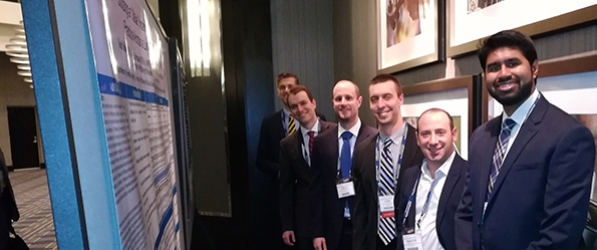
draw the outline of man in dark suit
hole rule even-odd
[[[277,242],[280,233],[282,233],[280,226],[279,209],[279,184],[278,180],[279,170],[280,141],[288,135],[293,133],[298,127],[298,122],[291,116],[290,109],[287,102],[287,98],[291,88],[300,84],[298,77],[291,73],[282,73],[278,75],[276,82],[278,96],[282,103],[283,108],[275,113],[263,119],[261,126],[256,162],[257,168],[267,175],[267,182],[262,184],[268,193],[263,195],[267,197],[266,204],[262,206],[268,210],[262,212],[267,215],[267,220],[261,221],[270,229],[266,232],[263,232],[265,238],[275,238],[277,246],[276,250],[285,246],[281,241]],[[321,120],[325,121],[325,116],[318,114]]]
[[[354,187],[350,178],[350,171],[352,163],[352,156],[355,146],[367,138],[375,136],[378,130],[361,123],[358,113],[362,100],[358,86],[351,81],[341,80],[335,86],[333,90],[333,106],[339,122],[337,128],[324,132],[314,139],[311,170],[313,175],[311,190],[313,195],[312,206],[311,229],[313,238],[313,244],[316,250],[352,250],[352,233],[351,210],[353,206]],[[346,192],[339,192],[348,184]]]
[[[309,192],[309,186],[311,183],[310,165],[314,139],[318,134],[335,128],[335,124],[319,120],[315,113],[316,101],[312,96],[311,92],[304,86],[299,85],[292,88],[288,96],[288,103],[292,114],[299,123],[299,127],[295,133],[283,139],[280,143],[280,212],[283,232],[282,237],[285,243],[290,246],[296,245],[297,249],[306,250],[313,250],[312,239],[309,228],[310,202],[312,202]]]
[[[455,243],[455,232],[454,215],[459,204],[466,177],[467,164],[455,151],[454,144],[458,137],[458,129],[454,127],[452,118],[445,110],[433,108],[422,113],[417,123],[417,142],[425,157],[424,162],[416,167],[407,169],[404,173],[404,180],[400,189],[400,203],[398,207],[398,235],[401,236],[397,242],[399,250],[407,249],[430,250],[457,250]],[[419,246],[416,242],[422,242]]]
[[[493,35],[484,41],[479,51],[479,59],[485,72],[484,79],[487,89],[491,96],[503,105],[504,113],[476,129],[470,140],[469,159],[469,175],[461,203],[456,214],[457,242],[458,249],[494,250],[499,249],[576,249],[586,221],[595,153],[595,145],[590,131],[566,113],[549,103],[535,87],[539,64],[532,39],[519,32],[508,30]]]
[[[0,250],[8,250],[7,246],[9,235],[9,228],[11,228],[12,221],[17,221],[19,218],[19,214],[14,197],[13,191],[9,180],[8,171],[2,151],[0,150]]]
[[[353,156],[352,174],[355,187],[354,210],[352,214],[353,230],[353,249],[357,250],[396,249],[396,231],[395,208],[400,199],[393,198],[398,194],[403,174],[407,167],[414,166],[421,163],[423,156],[416,142],[415,129],[403,120],[400,109],[403,103],[403,95],[399,81],[391,75],[383,74],[373,78],[369,87],[369,98],[370,108],[377,121],[379,131],[378,135],[367,139],[357,146]]]

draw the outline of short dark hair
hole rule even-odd
[[[488,55],[497,49],[506,47],[507,48],[516,49],[520,51],[528,61],[531,66],[538,58],[536,50],[533,42],[531,38],[518,31],[514,30],[505,30],[497,33],[493,35],[482,41],[479,47],[478,54],[479,59],[481,64],[481,67],[485,70]]]
[[[397,78],[392,75],[388,74],[380,74],[376,76],[370,81],[370,86],[380,83],[390,81],[394,82],[397,92],[398,95],[401,95],[402,93],[401,85]]]
[[[307,95],[310,101],[314,101],[312,100],[314,99],[311,92],[306,86],[302,85],[296,85],[290,89],[290,94],[295,95],[301,92],[302,91],[304,91]],[[287,101],[288,103],[288,100]]]
[[[299,85],[300,85],[298,77],[294,74],[293,73],[283,72],[285,73],[280,73],[277,77],[276,83],[277,85],[279,84],[281,80],[288,78],[294,78],[296,80],[296,84]]]
[[[418,120],[417,121],[417,133],[418,131],[420,118],[424,115],[428,113],[443,113],[449,118],[450,128],[451,129],[455,128],[454,127],[454,124],[452,116],[446,111],[442,109],[438,108],[430,108],[425,111],[420,115]]]

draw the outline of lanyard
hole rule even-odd
[[[415,200],[415,194],[418,187],[419,182],[422,177],[422,172],[417,179],[415,183],[412,191],[409,197],[403,216],[403,220],[402,223],[404,229],[406,221],[411,208]],[[420,217],[416,224],[420,229],[420,224],[422,220],[426,214],[428,210],[432,192],[437,184],[440,178],[438,177],[436,172],[436,177],[432,182],[430,188],[426,197],[426,200],[423,206],[422,212]],[[425,160],[422,166],[425,166]]]
[[[400,152],[398,156],[398,160],[397,164],[394,168],[394,185],[398,178],[399,173],[401,166],[404,151],[408,128],[408,125],[405,124],[405,125],[402,137],[401,148]],[[380,153],[381,155],[380,144],[384,143],[381,138],[382,137],[378,135],[378,137],[376,143],[375,161],[376,169],[376,179],[378,188],[378,192],[379,192],[380,182]],[[392,164],[394,164],[393,161]]]

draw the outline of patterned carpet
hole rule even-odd
[[[22,237],[29,246],[31,250],[57,250],[57,246],[48,189],[45,169],[36,169],[32,170],[25,170],[10,172],[10,179],[13,186],[17,204],[20,214],[20,220],[13,225],[17,234]]]

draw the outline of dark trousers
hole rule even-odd
[[[397,249],[396,238],[391,241],[388,245],[384,245],[383,241],[382,241],[378,236],[376,246],[377,244],[377,250],[395,250]]]
[[[296,235],[296,240],[294,249],[301,250],[314,250],[312,238],[311,237],[297,236]]]
[[[9,233],[9,229],[11,222],[9,218],[7,205],[7,199],[8,195],[7,194],[7,190],[2,194],[0,194],[0,250],[8,250],[6,244],[8,243]]]
[[[344,219],[342,230],[341,234],[339,247],[338,250],[352,250],[352,223],[350,219]]]

